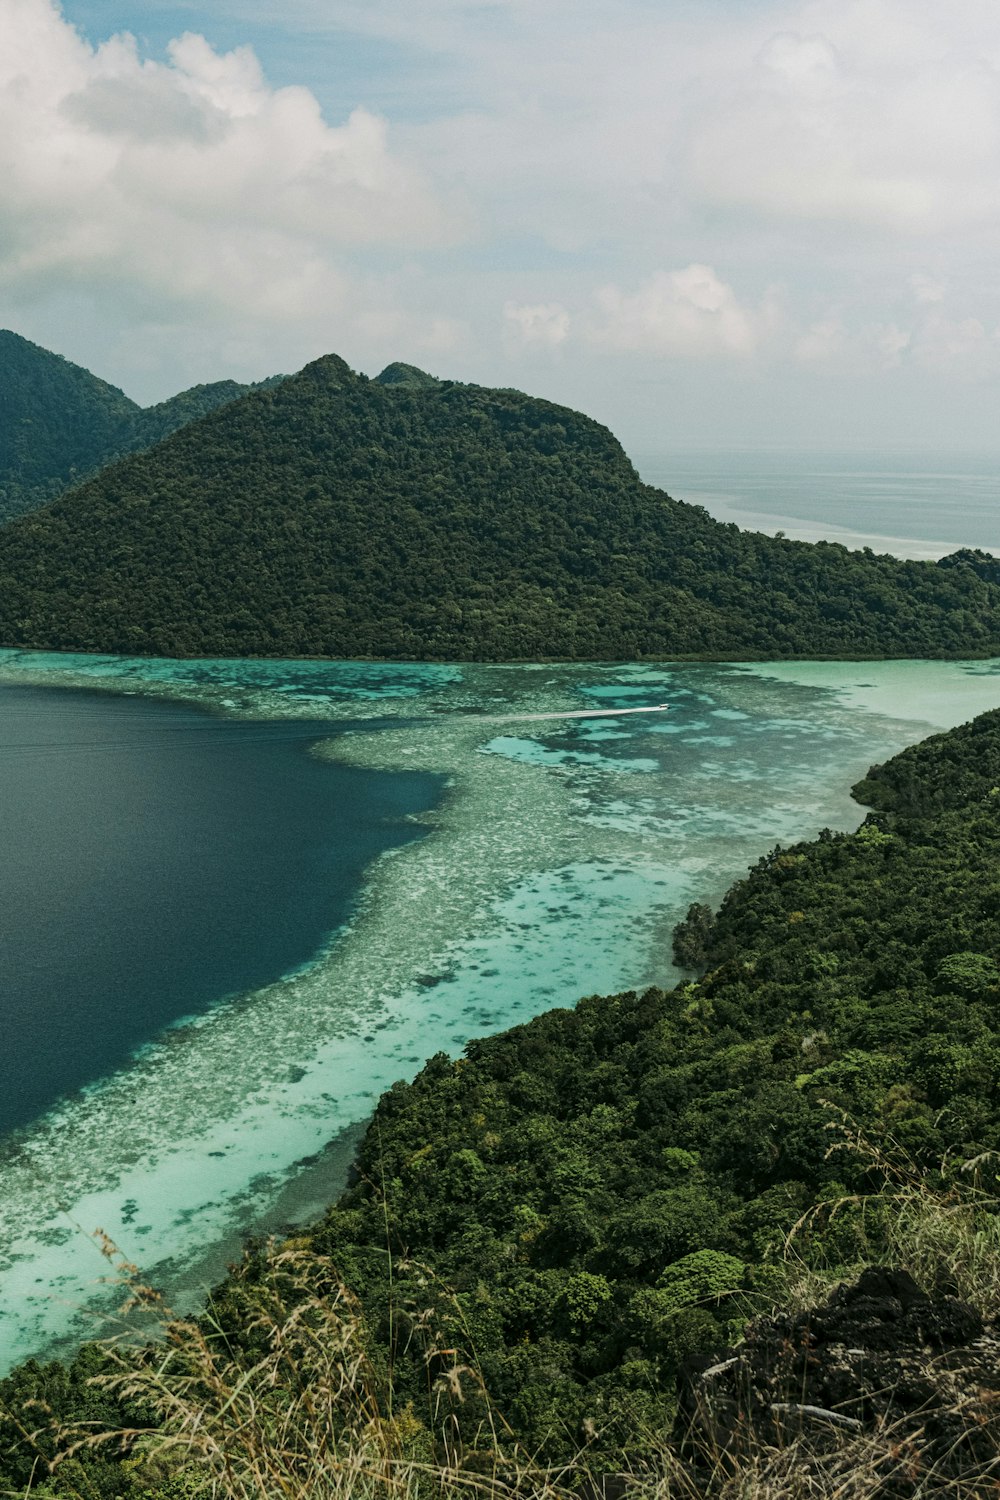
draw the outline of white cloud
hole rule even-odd
[[[155,62],[127,37],[89,47],[48,0],[0,0],[0,319],[101,369],[83,340],[66,345],[64,309],[87,303],[88,331],[104,326],[120,368],[168,364],[170,349],[186,347],[191,378],[222,372],[207,356],[217,349],[237,373],[260,374],[336,348],[364,368],[427,351],[459,377],[508,384],[528,357],[574,348],[574,360],[548,358],[544,386],[602,410],[608,350],[621,352],[620,409],[639,409],[625,377],[650,387],[681,360],[688,386],[728,378],[760,391],[766,421],[779,409],[765,393],[846,388],[941,391],[991,369],[1000,319],[1000,15],[995,0],[700,0],[307,0],[184,1],[193,29]],[[225,14],[230,35],[263,21],[257,50],[280,44],[282,77],[295,77],[295,47],[313,87],[275,88],[249,46],[220,54],[197,34]],[[829,399],[816,395],[821,422],[828,421]]]
[[[295,0],[291,13],[310,29],[350,26],[417,53],[450,99],[458,89],[465,102],[419,129],[425,146],[492,198],[520,182],[519,216],[528,210],[545,232],[577,244],[583,227],[590,236],[633,235],[641,211],[652,233],[704,206],[726,206],[785,221],[810,220],[924,235],[997,221],[1000,211],[1000,20],[990,0],[818,0],[762,0],[752,5],[654,4],[644,0],[546,0],[339,0],[334,17],[326,0]],[[422,67],[412,72],[421,103]],[[643,184],[649,190],[641,203],[633,195]]]
[[[826,362],[843,354],[847,346],[847,334],[841,319],[835,315],[813,324],[796,340],[793,351],[794,357],[806,364],[813,364]]]
[[[460,319],[413,313],[394,303],[393,299],[379,300],[379,291],[384,289],[384,284],[366,289],[353,319],[353,327],[366,344],[370,354],[368,364],[388,363],[405,350],[411,358],[420,353],[439,356],[452,354],[463,347],[469,335],[468,326]]]
[[[909,282],[915,301],[922,305],[931,305],[943,302],[947,294],[947,286],[943,281],[923,273],[914,273],[909,277]]]
[[[922,314],[910,329],[895,322],[850,325],[836,312],[806,328],[791,345],[792,358],[805,366],[828,367],[858,377],[870,377],[908,367],[928,375],[964,382],[989,379],[1000,373],[1000,330],[990,331],[979,318],[952,316],[938,306]]]
[[[685,358],[701,358],[721,355],[746,357],[756,350],[764,316],[741,306],[731,286],[721,280],[710,266],[694,263],[683,269],[655,274],[629,295],[613,284],[603,288],[596,294],[601,317],[593,331],[593,338],[619,351],[647,352]]]
[[[561,303],[533,304],[520,304],[511,300],[504,306],[505,336],[509,345],[516,347],[539,346],[551,349],[559,347],[570,336],[571,318],[567,309]]]
[[[926,371],[965,380],[975,380],[994,377],[1000,370],[1000,340],[995,332],[989,332],[980,319],[970,316],[962,318],[949,317],[945,312],[936,311],[926,318],[913,341],[913,353],[916,364]]]
[[[95,50],[70,27],[50,0],[0,0],[0,286],[8,302],[74,287],[102,300],[114,296],[162,319],[177,310],[225,321],[240,313],[256,324],[341,316],[349,304],[350,252],[362,249],[442,244],[455,229],[419,171],[391,149],[385,121],[361,108],[352,108],[343,124],[328,125],[313,94],[301,87],[271,88],[249,47],[218,54],[201,35],[187,34],[171,43],[167,63],[144,60],[131,36],[117,36]]]
[[[912,333],[893,323],[886,325],[877,325],[868,331],[868,340],[875,353],[880,368],[884,370],[898,369],[902,364],[904,355],[910,348],[912,341]]]
[[[958,0],[943,27],[941,8],[918,0],[815,0],[781,7],[793,27],[771,36],[751,59],[745,56],[713,72],[712,84],[720,93],[720,106],[692,123],[690,143],[691,186],[708,200],[738,206],[776,219],[825,221],[911,235],[934,236],[957,229],[1000,228],[1000,77],[997,70],[1000,33],[995,10],[971,0]]]
[[[848,327],[840,316],[835,315],[810,327],[796,342],[793,352],[796,359],[808,366],[837,365],[842,371],[860,377],[868,376],[901,368],[912,344],[913,332],[894,323],[877,323]]]

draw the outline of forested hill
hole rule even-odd
[[[642,484],[611,432],[578,413],[511,391],[458,385],[397,364],[372,382],[329,355],[277,387],[249,394],[0,531],[0,644],[170,655],[252,655],[471,659],[986,655],[1000,653],[1000,591],[994,562],[975,552],[956,554],[945,567],[744,533]]]
[[[231,381],[200,385],[147,409],[139,406],[117,389],[80,367],[7,330],[0,330],[0,522],[38,507],[119,456],[151,447],[177,428],[246,393],[251,387]]]
[[[717,1346],[766,1298],[785,1237],[815,1203],[853,1193],[887,1192],[1000,1144],[1000,711],[935,738],[871,773],[858,789],[877,807],[859,831],[771,852],[727,895],[717,916],[694,908],[703,977],[676,989],[589,999],[468,1047],[459,1062],[439,1055],[411,1085],[397,1084],[383,1099],[361,1149],[358,1181],[315,1235],[314,1244],[347,1271],[372,1308],[384,1307],[386,1225],[395,1246],[456,1288],[490,1387],[519,1432],[554,1458],[569,1450],[586,1420],[626,1451],[666,1423],[678,1368],[691,1353]],[[889,1256],[898,1213],[887,1204],[845,1205],[798,1236],[796,1253],[829,1271]],[[830,1151],[842,1110],[870,1143],[866,1150]],[[982,1201],[988,1217],[1000,1208],[994,1175]],[[901,1171],[896,1184],[877,1167],[880,1155]]]

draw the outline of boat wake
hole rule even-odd
[[[654,713],[669,711],[670,704],[659,704],[651,706],[592,710],[574,710],[555,712],[513,714],[495,716],[485,716],[492,722],[515,722],[568,719],[581,719],[603,717],[618,717],[628,714]]]

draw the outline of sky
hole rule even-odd
[[[286,373],[331,350],[368,375],[399,358],[448,378],[514,387],[582,409],[613,428],[633,456],[705,446],[1000,451],[1000,9],[995,0],[560,0],[283,0],[65,0],[0,0],[0,324],[65,355],[147,404],[200,381]]]

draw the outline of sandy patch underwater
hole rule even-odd
[[[354,916],[306,969],[149,1040],[129,1065],[0,1143],[0,1310],[3,1364],[104,1331],[109,1295],[93,1231],[104,1229],[155,1284],[182,1298],[218,1275],[242,1235],[264,1224],[312,1215],[343,1179],[346,1131],[369,1114],[380,1092],[397,1078],[414,1075],[426,1057],[589,993],[674,981],[668,934],[691,900],[713,900],[775,841],[812,836],[822,826],[854,828],[863,815],[847,791],[870,764],[930,732],[1000,704],[1000,667],[995,663],[937,663],[451,667],[359,663],[155,662],[0,652],[0,680],[148,693],[203,703],[242,717],[329,719],[330,734],[317,753],[357,767],[428,770],[449,778],[444,805],[424,819],[426,837],[376,858]],[[671,704],[665,715],[511,724],[504,715],[635,706],[644,702]]]

